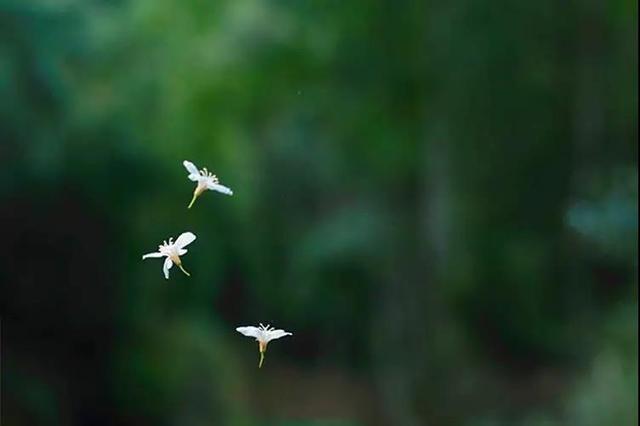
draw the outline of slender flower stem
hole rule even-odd
[[[185,270],[181,264],[179,265],[178,266],[184,274],[190,277],[190,274]]]
[[[264,360],[264,352],[260,352],[260,355],[259,368],[261,368]]]
[[[190,209],[194,203],[198,195],[197,192],[194,192],[193,197],[189,205],[188,204],[188,209]]]

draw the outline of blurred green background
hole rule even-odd
[[[356,426],[360,425],[601,426],[637,424],[638,325],[637,2],[629,0],[557,2],[461,1],[451,2],[324,0],[56,0],[44,1],[0,0],[0,183],[2,318],[2,425]],[[140,261],[161,242],[188,229],[198,236],[183,260],[191,279],[175,269],[165,282],[159,260]],[[232,198],[208,191],[187,211],[194,186],[181,164],[186,158],[215,172],[235,193]],[[270,345],[263,369],[257,370],[258,344],[237,333],[234,327],[264,322],[295,333]]]

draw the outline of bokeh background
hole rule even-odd
[[[461,0],[456,2],[308,0],[56,0],[46,1],[0,0],[0,281],[2,285],[2,425],[49,425],[412,426],[416,425],[515,426],[605,426],[637,424],[638,325],[637,2],[632,0],[518,2]],[[163,280],[160,260],[140,261],[161,242],[188,229],[199,236],[183,259],[191,279],[174,269],[170,281]],[[232,198],[208,191],[187,211],[193,188],[181,163],[185,158],[214,171],[236,193]],[[257,344],[235,332],[235,327],[263,322],[294,331],[294,336],[270,344],[264,367],[259,370]]]

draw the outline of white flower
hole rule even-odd
[[[270,325],[265,326],[260,323],[260,327],[248,326],[235,328],[237,331],[246,336],[250,337],[254,337],[259,344],[260,357],[259,368],[261,367],[264,360],[264,354],[267,348],[267,344],[272,340],[278,339],[285,336],[292,335],[292,333],[270,327]]]
[[[154,258],[159,258],[166,257],[163,267],[164,275],[167,280],[169,277],[169,269],[173,266],[174,262],[187,276],[191,276],[182,266],[180,257],[188,252],[184,247],[193,242],[197,238],[192,232],[183,232],[176,240],[174,244],[173,238],[169,238],[168,244],[166,240],[162,244],[158,246],[158,252],[151,253],[143,255],[141,259]]]
[[[211,173],[205,168],[199,171],[193,163],[185,160],[183,164],[189,173],[188,178],[192,181],[197,182],[197,185],[194,191],[193,197],[188,207],[190,209],[197,197],[203,193],[206,189],[217,191],[227,195],[234,195],[231,189],[220,184],[218,179],[215,175]]]

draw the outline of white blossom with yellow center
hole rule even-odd
[[[201,195],[206,190],[213,190],[228,195],[233,195],[233,191],[229,188],[220,184],[217,177],[205,168],[198,170],[196,166],[191,162],[186,160],[182,163],[189,173],[188,178],[192,181],[197,182],[197,185],[194,191],[192,200],[187,208],[191,208],[197,197]]]
[[[292,335],[292,333],[279,329],[272,328],[268,323],[267,327],[260,323],[259,327],[249,326],[235,328],[237,331],[246,336],[250,337],[254,337],[259,344],[260,357],[259,368],[262,366],[264,359],[264,355],[266,351],[268,343],[272,340],[278,339],[285,336]]]
[[[166,279],[169,279],[169,270],[175,263],[187,276],[191,275],[183,268],[180,256],[181,256],[187,253],[187,249],[184,248],[195,240],[196,236],[190,232],[183,232],[173,243],[173,238],[169,238],[168,243],[165,239],[162,244],[158,246],[158,252],[151,253],[143,255],[141,259],[154,258],[159,258],[166,257],[163,267],[163,271]]]

